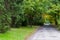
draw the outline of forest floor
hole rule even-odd
[[[60,31],[59,31],[55,28],[51,26],[44,26],[40,28],[32,35],[32,36],[27,39],[28,40],[60,40]]]
[[[12,29],[7,32],[2,34],[1,32],[0,35],[0,40],[24,40],[27,35],[28,35],[36,29],[36,27],[31,27],[33,28],[29,27],[23,27],[19,28],[10,28]]]

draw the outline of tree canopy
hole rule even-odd
[[[0,0],[0,24],[1,28],[5,28],[5,26],[14,27],[24,26],[29,25],[41,25],[45,22],[44,21],[43,15],[46,14],[47,14],[53,17],[50,18],[53,18],[55,22],[56,25],[60,24],[59,19],[60,21],[60,0]],[[51,21],[51,20],[50,19],[50,21]]]

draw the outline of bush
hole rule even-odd
[[[57,27],[58,30],[60,30],[60,24],[58,24]]]
[[[4,33],[8,31],[9,29],[9,27],[7,26],[3,26],[5,27],[0,27],[0,33]]]

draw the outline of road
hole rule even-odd
[[[40,28],[32,35],[32,36],[27,39],[28,40],[60,40],[60,31],[57,30],[51,26],[44,26]]]

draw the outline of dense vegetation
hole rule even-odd
[[[45,22],[43,17],[45,13],[46,14],[51,16],[49,20],[51,21],[52,24],[52,21],[51,20],[54,20],[56,26],[57,25],[60,29],[59,25],[60,27],[60,21],[59,23],[60,17],[60,0],[0,0],[0,32],[4,32],[10,28],[11,27],[17,27],[29,25],[43,25],[44,21]]]

